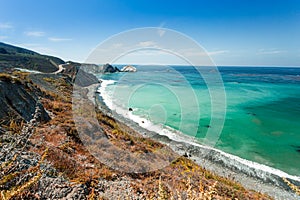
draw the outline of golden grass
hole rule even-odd
[[[19,119],[21,120],[15,119],[18,117],[16,116],[10,115],[10,116],[0,122],[0,125],[4,128],[9,131],[13,134],[17,134],[21,133],[22,130],[25,124],[23,120]]]
[[[41,177],[43,173],[43,172],[40,168],[40,166],[44,160],[47,156],[47,154],[48,150],[46,149],[42,155],[37,165],[31,167],[24,171],[11,173],[10,174],[10,170],[13,168],[13,164],[16,160],[17,156],[16,154],[8,163],[10,164],[7,164],[3,165],[3,167],[1,171],[4,173],[6,172],[9,174],[4,174],[4,175],[0,180],[0,185],[4,185],[14,179],[22,175],[27,174],[36,174],[31,178],[27,181],[19,185],[13,185],[7,190],[5,190],[1,191],[0,195],[1,199],[5,200],[9,200],[14,198],[20,195],[33,185],[37,183]]]

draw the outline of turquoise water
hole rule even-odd
[[[224,88],[220,87],[219,79],[215,78],[217,73],[209,67],[202,71],[210,80],[209,89],[202,77],[193,67],[184,66],[178,67],[140,66],[137,73],[122,73],[102,75],[100,78],[104,80],[115,80],[115,83],[107,86],[104,98],[110,99],[114,105],[125,109],[134,108],[132,113],[152,123],[170,127],[196,138],[201,143],[209,142],[206,137],[208,129],[215,130],[212,123],[212,99],[208,89],[222,95],[222,89],[225,89],[226,99],[226,113],[224,127],[214,147],[231,154],[276,168],[293,175],[300,175],[300,75],[300,68],[240,67],[218,67],[223,80]],[[221,119],[224,113],[221,103],[213,106],[214,117]],[[214,98],[222,98],[222,96],[214,96]]]

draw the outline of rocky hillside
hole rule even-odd
[[[64,61],[58,58],[51,56],[42,55],[33,51],[32,51],[0,42],[0,71],[3,71],[3,68],[24,68],[26,69],[39,71],[48,73],[56,71],[58,69],[58,65],[64,63]]]
[[[39,102],[39,96],[41,93],[41,91],[34,87],[31,82],[27,79],[20,79],[14,75],[18,75],[18,72],[14,72],[16,73],[11,75],[2,73],[0,75],[0,105],[1,103],[0,112],[0,118],[2,119],[2,123],[7,123],[12,120],[16,121],[23,121],[27,122],[31,120],[35,112],[36,106],[39,106],[41,112],[40,117],[40,121],[49,121],[50,117],[44,109]]]

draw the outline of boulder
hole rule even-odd
[[[124,67],[121,69],[121,72],[136,72],[137,71],[136,68],[130,65],[128,65]]]

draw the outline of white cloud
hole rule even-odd
[[[3,29],[11,29],[14,27],[9,23],[0,23],[0,30]]]
[[[41,37],[45,35],[45,33],[41,31],[28,31],[30,32],[26,32],[24,33],[28,36],[35,37]]]
[[[73,39],[69,38],[62,38],[54,37],[50,37],[47,39],[53,42],[59,42],[70,41]]]
[[[220,50],[216,51],[206,52],[209,53],[207,54],[211,56],[212,55],[216,55],[229,53],[229,51],[227,50]]]
[[[159,28],[157,32],[160,37],[162,37],[165,33],[166,31],[162,28],[165,26],[165,22],[162,22],[159,26]]]
[[[152,47],[156,45],[156,43],[152,41],[142,41],[144,42],[139,42],[138,46],[143,47],[151,47],[152,45]]]
[[[285,52],[285,51],[274,49],[259,49],[257,54],[262,55],[267,55],[280,54]]]
[[[201,51],[193,49],[187,49],[182,51],[183,55],[188,56],[211,56],[223,54],[229,53],[229,51],[227,50],[223,50],[211,51],[205,52],[207,51]]]

